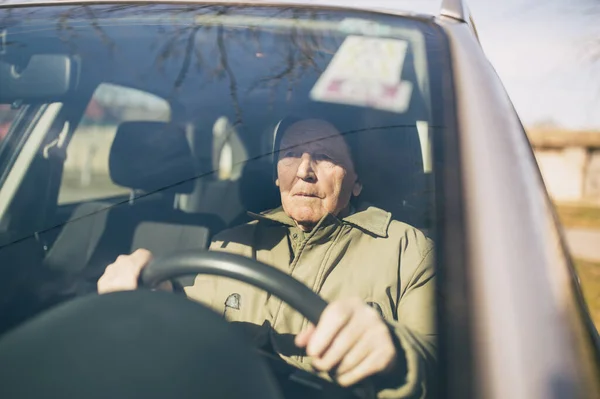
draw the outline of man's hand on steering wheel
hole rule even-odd
[[[384,374],[392,370],[396,362],[396,350],[389,327],[381,318],[377,312],[358,298],[351,298],[335,301],[329,304],[323,313],[316,327],[311,324],[308,328],[297,335],[295,342],[298,347],[306,348],[307,355],[313,358],[312,365],[318,370],[328,372],[342,386],[349,386],[357,383],[374,374]]]
[[[104,273],[97,282],[97,290],[99,294],[104,294],[112,292],[136,290],[138,287],[138,281],[142,269],[152,261],[153,257],[151,252],[145,249],[139,249],[128,255],[121,255],[116,258],[115,262],[107,266]],[[172,290],[171,282],[167,281],[160,284],[158,288],[162,290],[168,291]]]
[[[384,374],[392,370],[396,362],[397,351],[388,326],[375,310],[357,298],[336,300],[325,307],[316,327],[312,324],[294,339],[297,346],[306,349],[307,355],[313,358],[313,366],[318,370],[327,372],[342,386],[350,386],[374,374]],[[100,294],[137,289],[141,270],[152,261],[152,255],[148,250],[140,249],[129,255],[121,255],[112,264],[108,266],[99,281],[97,287]],[[160,285],[159,289],[172,290],[171,284],[167,282]]]

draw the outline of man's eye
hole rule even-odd
[[[318,154],[314,154],[314,159],[317,161],[333,162],[333,159],[329,156],[326,154],[322,154],[316,153]]]
[[[296,158],[300,157],[299,153],[294,151],[285,151],[283,155],[283,158]]]

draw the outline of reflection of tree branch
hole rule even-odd
[[[110,53],[113,54],[116,44],[104,30],[101,26],[99,19],[95,13],[96,9],[92,6],[85,5],[81,6],[76,6],[69,8],[65,11],[61,12],[56,15],[56,26],[58,38],[67,45],[72,53],[79,52],[74,39],[79,38],[78,31],[80,27],[75,28],[69,23],[74,20],[78,22],[78,17],[83,17],[90,25],[94,31],[99,37],[102,43],[108,46]],[[34,8],[30,14],[34,17],[37,10]]]
[[[171,57],[175,58],[179,56],[179,43],[185,43],[184,56],[189,60],[184,68],[186,75],[191,64],[192,54],[196,56],[196,69],[202,69],[204,59],[200,49],[194,46],[196,33],[202,28],[206,32],[210,31],[210,26],[204,26],[193,24],[176,29],[171,37],[167,36],[168,32],[165,27],[169,26],[168,22],[163,26],[158,26],[161,31],[161,35],[157,37],[155,44],[151,47],[157,47],[167,37],[165,44],[164,44],[156,59],[158,67],[164,73],[163,63]],[[186,15],[191,14],[195,16],[214,13],[214,6],[204,5],[191,5],[183,6],[179,5],[174,7],[160,8],[160,15],[171,14],[171,16],[182,14]],[[180,87],[185,77],[180,75],[175,86]],[[193,30],[188,36],[187,31]]]
[[[86,13],[90,20],[90,24],[94,30],[99,36],[102,42],[108,46],[110,51],[111,55],[114,53],[115,43],[101,27],[96,17],[92,8],[88,6],[83,6]]]
[[[249,87],[248,91],[251,91],[260,86],[264,84],[267,84],[271,86],[277,85],[280,81],[284,79],[294,72],[295,64],[295,60],[294,56],[293,51],[289,51],[286,62],[286,65],[284,69],[278,73],[274,75],[263,78],[259,80],[254,84]]]
[[[197,81],[200,86],[211,83],[211,77],[228,78],[229,89],[236,116],[234,126],[242,122],[240,90],[250,92],[259,87],[267,88],[273,101],[277,93],[277,87],[283,83],[289,97],[305,75],[321,74],[323,64],[331,52],[326,47],[337,47],[337,40],[326,33],[303,28],[298,24],[306,20],[316,21],[329,18],[326,13],[287,7],[264,9],[261,18],[265,18],[265,23],[258,22],[247,25],[230,25],[226,22],[220,24],[220,16],[228,14],[244,16],[248,7],[221,5],[168,5],[159,7],[137,4],[123,4],[99,7],[95,5],[75,6],[62,9],[49,17],[56,22],[58,36],[74,53],[83,49],[72,48],[80,44],[81,20],[86,21],[102,42],[113,50],[118,44],[108,34],[113,32],[104,24],[123,15],[135,19],[141,16],[155,18],[159,21],[155,25],[160,32],[152,38],[151,49],[156,52],[154,65],[147,72],[139,71],[140,75],[170,72],[174,62],[177,69],[172,91],[178,91],[189,79],[190,69],[194,66],[205,75]],[[232,65],[231,55],[236,56],[249,51],[250,56],[265,57],[266,72],[255,70],[254,79],[241,89],[237,63]],[[289,21],[289,27],[272,35],[263,36],[263,32],[271,32],[267,18],[285,19]],[[217,51],[216,56],[208,55],[207,51]],[[40,8],[31,8],[39,13]],[[216,28],[216,34],[209,31]],[[185,21],[181,25],[180,16]],[[19,11],[19,17],[25,14]],[[8,12],[2,16],[8,18]]]
[[[63,43],[67,44],[69,48],[72,53],[76,53],[78,49],[75,43],[74,39],[78,37],[76,30],[71,27],[68,22],[72,8],[65,13],[61,14],[57,22],[57,29],[59,38]]]
[[[314,71],[319,75],[322,71],[315,59],[322,51],[318,38],[315,34],[308,32],[301,32],[295,27],[291,27],[291,32],[287,35],[283,41],[285,56],[285,65],[283,69],[277,72],[272,75],[258,80],[248,88],[248,92],[260,87],[267,86],[271,91],[271,98],[274,98],[274,92],[278,85],[287,80],[288,84],[287,91],[287,98],[290,98],[296,82],[301,79],[304,73],[310,70]],[[293,17],[297,18],[295,12]]]
[[[234,74],[230,67],[228,62],[228,58],[224,42],[223,36],[224,30],[222,25],[220,25],[217,30],[217,45],[219,49],[220,57],[220,67],[225,71],[229,78],[230,86],[230,92],[234,107],[236,115],[236,119],[234,123],[234,127],[235,126],[242,123],[242,111],[239,103],[237,91],[237,82]]]
[[[177,49],[178,51],[177,44],[183,35],[188,28],[184,28],[181,30],[177,31],[175,35],[167,40],[162,49],[157,56],[156,61],[160,69],[164,72],[163,65],[166,60],[170,57],[176,57],[178,54]],[[160,38],[164,39],[164,36]]]
[[[183,63],[179,73],[175,81],[173,90],[175,91],[179,89],[186,77],[190,67],[194,46],[196,34],[200,28],[200,26],[195,26],[191,31],[188,38],[185,51]]]

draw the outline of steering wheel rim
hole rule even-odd
[[[153,287],[167,280],[192,274],[205,274],[232,278],[247,283],[264,290],[272,294],[288,304],[316,326],[328,303],[312,290],[289,275],[271,266],[250,258],[227,252],[199,250],[189,250],[157,258],[150,262],[141,272],[139,282],[142,286]],[[360,398],[375,398],[373,383],[368,379],[350,389]]]
[[[167,280],[192,274],[206,274],[232,278],[252,285],[268,292],[285,302],[304,316],[313,324],[317,324],[328,303],[302,283],[285,273],[275,268],[258,261],[239,255],[225,252],[196,250],[190,250],[154,259],[141,271],[140,282],[145,287],[154,287]]]

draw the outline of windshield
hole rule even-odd
[[[106,266],[119,256],[144,247],[156,255],[226,245],[220,238],[239,227],[271,224],[300,229],[300,238],[288,231],[290,259],[296,259],[330,214],[361,237],[344,240],[342,231],[331,242],[344,247],[337,253],[324,251],[318,259],[341,258],[365,240],[375,240],[350,258],[357,260],[371,252],[370,264],[385,262],[387,249],[375,250],[395,233],[427,244],[435,231],[433,182],[436,171],[433,144],[444,129],[444,41],[430,21],[364,12],[305,8],[124,4],[112,5],[28,7],[1,10],[0,25],[4,38],[0,61],[23,74],[21,83],[0,75],[14,86],[1,94],[0,123],[10,122],[13,109],[29,106],[29,119],[0,144],[0,242],[3,331],[55,304],[93,291]],[[379,299],[370,298],[373,286],[356,291],[388,318],[397,318],[397,310],[387,311],[389,291],[382,286]],[[328,287],[330,276],[321,271],[313,289],[331,300],[342,291]],[[255,259],[270,263],[263,244],[252,249]],[[396,264],[410,245],[392,251]],[[194,278],[179,281],[184,287],[194,284]]]
[[[11,106],[7,104],[0,104],[0,142],[4,139],[8,133],[10,128],[17,118],[18,113],[18,109]]]

